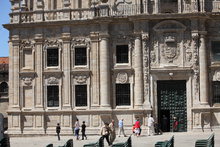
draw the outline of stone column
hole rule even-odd
[[[63,90],[63,94],[62,98],[64,99],[60,100],[63,102],[63,109],[68,108],[70,109],[71,107],[71,97],[70,92],[71,94],[71,88],[70,90],[71,85],[70,80],[71,82],[71,75],[70,77],[71,72],[71,68],[70,49],[70,41],[71,37],[69,31],[70,33],[70,28],[65,26],[63,28],[62,40],[63,38],[63,60],[61,58],[61,61],[63,61],[63,86],[62,85]]]
[[[137,34],[135,38],[135,56],[134,63],[135,79],[134,94],[134,98],[135,102],[134,100],[135,107],[139,107],[143,105],[143,72],[142,68],[143,70],[142,53],[142,48],[141,35]]]
[[[201,104],[205,104],[204,105],[208,104],[209,93],[208,78],[208,73],[207,58],[206,47],[205,40],[205,36],[206,32],[205,32],[200,35],[200,39],[199,56],[199,60],[200,76],[200,98]]]
[[[107,35],[101,35],[100,48],[100,91],[101,103],[101,107],[110,107],[110,76],[110,72],[109,51],[109,36]]]
[[[35,35],[35,40],[36,59],[35,64],[36,62],[36,75],[37,73],[36,80],[36,98],[35,96],[36,100],[35,106],[38,110],[39,108],[43,109],[44,105],[43,98],[43,39],[42,30],[37,30],[36,34]]]
[[[99,89],[99,42],[98,33],[90,33],[91,45],[91,59],[90,59],[92,75],[91,86],[92,84],[91,94],[92,98],[91,96],[91,105],[92,107],[96,107],[98,106],[100,101],[99,98],[100,100]]]

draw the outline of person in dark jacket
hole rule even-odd
[[[60,132],[61,128],[58,122],[57,124],[56,129],[57,137],[58,135],[58,140],[60,140]]]
[[[83,121],[83,124],[81,125],[82,131],[81,129],[82,135],[82,140],[84,140],[84,136],[87,141],[87,137],[85,133],[86,129],[85,121]]]

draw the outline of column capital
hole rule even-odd
[[[207,31],[199,31],[199,33],[201,37],[205,37],[207,35]]]
[[[99,33],[95,32],[90,32],[90,38],[92,42],[94,41],[98,41],[99,39]]]

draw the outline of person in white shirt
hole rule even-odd
[[[75,130],[74,128],[76,139],[79,140],[79,134],[80,126],[78,118],[75,123]]]
[[[154,135],[154,120],[151,114],[148,119],[148,133],[149,137],[150,135]]]

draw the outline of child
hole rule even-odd
[[[85,131],[86,127],[85,122],[84,120],[83,123],[81,127],[82,128],[81,133],[82,131],[82,140],[84,140],[84,136],[87,141],[87,137],[85,133],[86,129]]]

